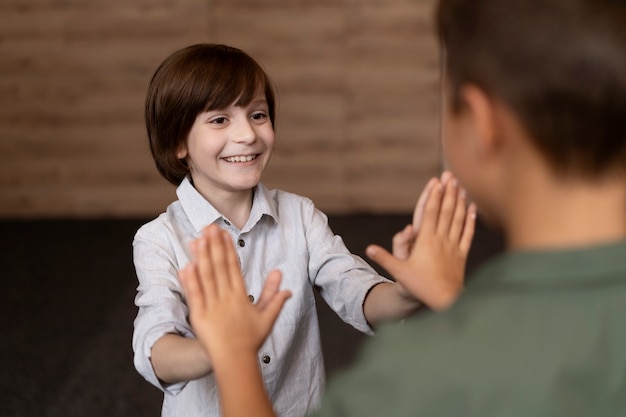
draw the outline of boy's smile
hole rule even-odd
[[[226,157],[222,158],[227,162],[234,163],[245,163],[250,162],[256,159],[259,155],[260,154],[254,154],[252,155],[242,155]]]

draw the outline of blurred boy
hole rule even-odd
[[[607,0],[441,0],[437,16],[440,39],[445,49],[446,97],[443,145],[448,164],[477,205],[482,216],[505,233],[507,252],[477,272],[456,304],[444,313],[418,317],[400,326],[390,326],[368,345],[353,368],[330,385],[319,416],[626,416],[626,2]],[[220,259],[232,249],[213,235],[208,252],[201,256],[203,268],[188,268],[183,274],[192,302],[192,321],[209,354],[220,358],[221,369],[215,369],[227,415],[272,415],[256,380],[255,369],[245,358],[255,356],[253,338],[262,336],[288,294],[277,291],[272,304],[262,313],[241,308],[238,323],[256,323],[250,338],[217,338],[227,326],[206,305],[234,299],[237,265]],[[423,226],[409,260],[398,260],[378,246],[369,247],[368,255],[383,266],[401,283],[422,272],[424,263],[417,248],[432,235],[441,194],[431,192]],[[423,290],[419,286],[410,288],[416,294]]]

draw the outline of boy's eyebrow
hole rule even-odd
[[[250,102],[250,105],[267,104],[267,102],[266,98],[261,98],[263,99],[257,99]]]

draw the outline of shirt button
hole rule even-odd
[[[232,225],[231,224],[228,220],[224,220],[224,223],[228,226]]]
[[[245,245],[245,241],[243,239],[239,239],[238,241],[238,245],[241,247],[244,247]]]
[[[262,358],[263,363],[268,364],[269,364],[271,360],[270,356],[266,355],[265,354]]]
[[[252,295],[248,295],[248,297],[250,301],[250,302],[254,302],[254,296]]]

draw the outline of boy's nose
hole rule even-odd
[[[234,140],[239,143],[253,143],[256,139],[256,133],[254,129],[248,120],[244,120],[246,121],[241,121],[237,123],[237,127],[235,130],[235,135]]]

